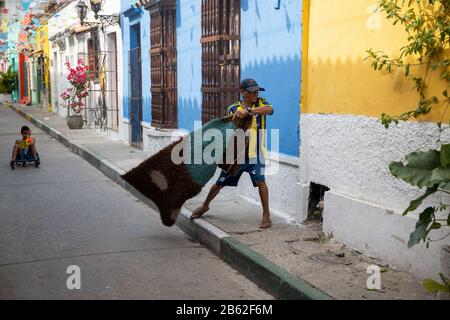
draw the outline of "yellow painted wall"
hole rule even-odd
[[[49,65],[50,51],[48,35],[48,25],[46,24],[47,25],[43,25],[41,29],[40,29],[42,37],[41,38],[42,44],[42,48],[40,49],[44,52],[45,64],[46,69],[45,76],[46,85],[48,88],[49,82]]]
[[[48,34],[48,25],[46,21],[45,24],[37,30],[36,35],[36,51],[43,51],[44,60],[45,68],[45,85],[48,89],[49,95],[51,91],[50,86],[50,50]],[[51,112],[52,110],[51,104],[51,100],[49,97],[48,106],[48,111]]]
[[[45,58],[49,58],[50,50],[49,46],[48,31],[48,25],[43,25],[43,26],[36,30],[36,51],[43,51],[43,54]]]
[[[406,42],[407,35],[401,25],[392,26],[392,20],[385,20],[385,14],[381,13],[379,21],[380,29],[368,27],[368,21],[372,18],[369,7],[375,5],[378,1],[370,0],[304,0],[303,18],[305,25],[303,39],[303,65],[301,113],[330,113],[363,115],[379,117],[381,113],[385,112],[392,115],[397,115],[416,108],[418,100],[418,93],[410,88],[414,87],[413,77],[420,74],[423,78],[425,67],[412,68],[410,76],[405,80],[404,72],[395,70],[391,73],[375,71],[370,67],[371,61],[363,61],[367,55],[366,50],[371,48],[385,52],[393,57]],[[433,72],[433,76],[429,78],[428,84],[430,89],[429,93],[442,97],[441,92],[448,87],[447,83],[439,78],[441,72]],[[442,105],[430,114],[420,119],[428,121],[439,121],[444,109]]]

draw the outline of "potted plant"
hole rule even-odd
[[[13,71],[11,66],[10,65],[7,72],[0,72],[0,94],[4,94],[4,98],[2,102],[6,102],[11,101],[11,95],[13,91],[17,89],[17,76],[18,76],[17,72]]]
[[[72,86],[68,88],[61,94],[61,98],[65,101],[65,106],[67,109],[67,123],[70,129],[81,129],[83,125],[83,118],[81,114],[82,109],[84,106],[83,99],[88,96],[88,91],[89,81],[87,75],[89,67],[85,65],[83,60],[79,59],[77,65],[74,69],[69,62],[65,63],[69,72],[68,79],[71,85]]]

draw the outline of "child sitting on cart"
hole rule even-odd
[[[31,137],[31,129],[27,126],[23,126],[21,129],[22,140],[16,140],[13,148],[12,155],[12,159],[10,163],[11,169],[15,170],[14,169],[17,162],[30,162],[34,161],[37,168],[40,162],[38,154],[36,148],[36,142],[34,137]]]

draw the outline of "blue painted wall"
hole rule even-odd
[[[121,21],[123,49],[123,66],[122,70],[123,82],[123,117],[128,120],[129,116],[129,98],[130,90],[129,67],[129,51],[132,45],[131,42],[132,36],[130,33],[132,25],[140,24],[140,36],[142,71],[142,109],[143,113],[142,118],[144,122],[151,123],[151,98],[150,85],[151,81],[150,76],[150,36],[149,32],[150,26],[150,16],[148,11],[143,9],[137,9],[131,5],[130,0],[122,0],[121,5]]]
[[[280,129],[280,137],[279,152],[293,156],[299,156],[299,134],[301,63],[301,22],[302,0],[241,0],[241,79],[249,77],[255,78],[267,91],[262,94],[275,107],[275,115],[268,117],[268,129]],[[177,50],[178,124],[180,129],[193,130],[195,121],[201,121],[201,106],[202,102],[201,85],[201,0],[177,0]],[[143,115],[144,122],[151,122],[151,113],[149,37],[149,14],[147,10],[140,10],[140,14],[136,16],[130,15],[130,0],[122,0],[122,12],[128,13],[122,18],[123,41],[124,75],[124,117],[128,118],[129,109],[128,104],[129,83],[128,64],[128,51],[130,47],[130,24],[141,23]],[[277,2],[281,5],[276,9]]]
[[[17,65],[18,59],[18,54],[11,54],[9,57],[11,63],[12,71],[14,71],[18,73],[18,63]],[[17,82],[17,86],[15,90],[14,89],[11,97],[13,102],[17,102],[19,99],[19,79],[17,76],[16,84]]]
[[[241,0],[241,79],[250,77],[254,78],[268,91],[262,94],[275,107],[275,114],[268,118],[268,129],[280,129],[280,135],[279,152],[293,156],[299,156],[299,119],[301,64],[301,22],[302,0],[280,0],[280,9],[275,9],[275,4],[279,1],[269,0]],[[193,121],[201,121],[201,105],[202,101],[201,88],[201,0],[184,0],[177,2],[177,38],[178,70],[178,111],[179,127],[191,131],[193,127]],[[268,147],[272,148],[269,134]]]
[[[177,68],[178,102],[178,116],[179,128],[191,131],[194,129],[194,121],[201,121],[201,106],[202,102],[201,85],[201,45],[200,41],[201,35],[201,0],[184,0],[182,1],[177,1],[177,59],[178,63]]]
[[[267,129],[280,129],[280,137],[279,152],[285,154],[293,156],[299,156],[299,135],[301,60],[301,45],[302,41],[301,24],[302,0],[283,0],[279,1],[269,0],[241,0],[241,79],[248,78],[254,78],[267,91],[261,93],[273,106],[275,110],[274,115],[268,117]],[[280,1],[280,8],[275,10],[275,5]],[[269,149],[271,148],[269,134]]]

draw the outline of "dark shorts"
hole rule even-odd
[[[24,161],[33,162],[31,161],[39,160],[39,155],[38,153],[37,156],[38,159],[34,159],[30,150],[22,149],[21,149],[17,156],[16,160],[14,160],[20,162]]]
[[[225,171],[223,169],[216,183],[217,186],[237,186],[241,176],[245,172],[249,173],[252,182],[254,187],[258,187],[257,186],[256,182],[260,181],[265,182],[264,170],[265,166],[263,163],[258,163],[254,164],[242,164],[237,174],[232,176]]]

